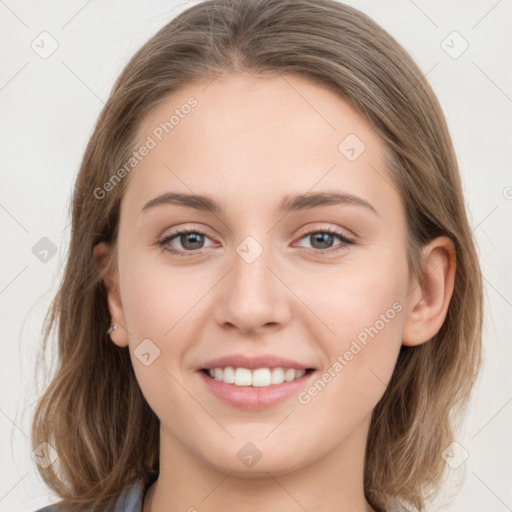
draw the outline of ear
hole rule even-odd
[[[416,279],[412,280],[409,296],[407,316],[402,337],[402,344],[408,346],[415,346],[430,340],[440,329],[445,319],[454,288],[456,263],[455,246],[450,238],[443,236],[435,239],[425,246],[422,251],[422,277],[420,282]]]
[[[119,291],[118,275],[117,271],[111,270],[116,267],[110,259],[115,257],[107,244],[102,242],[98,244],[94,247],[94,256],[99,270],[104,276],[103,280],[107,295],[108,306],[111,318],[111,325],[117,325],[117,328],[110,333],[110,337],[113,342],[120,347],[128,346],[128,337],[122,304]]]

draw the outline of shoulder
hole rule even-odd
[[[121,494],[115,502],[112,512],[142,512],[142,508],[144,495],[144,484],[142,480],[138,480],[124,488]],[[68,512],[57,503],[55,504],[48,505],[33,512]]]

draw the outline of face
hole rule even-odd
[[[356,110],[336,94],[301,78],[232,74],[189,86],[169,96],[139,127],[137,148],[145,144],[148,149],[130,173],[121,205],[117,271],[118,295],[109,293],[109,304],[114,321],[123,326],[114,342],[129,346],[135,372],[145,398],[161,421],[162,444],[179,446],[197,460],[212,467],[238,474],[284,473],[304,467],[337,451],[349,454],[355,439],[365,440],[372,411],[383,394],[394,369],[402,339],[411,282],[406,259],[406,226],[402,203],[385,168],[383,142]],[[208,196],[209,200],[184,201],[184,195]]]

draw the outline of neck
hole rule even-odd
[[[369,512],[373,510],[365,500],[363,482],[364,458],[369,422],[369,417],[351,436],[324,456],[305,466],[275,475],[263,469],[258,476],[243,474],[232,471],[223,471],[212,465],[189,450],[168,431],[161,427],[160,466],[159,477],[145,495],[143,512],[205,511],[210,512],[219,512],[232,509],[235,503],[237,512],[254,512],[262,510],[285,512],[294,512],[298,510],[340,512]]]

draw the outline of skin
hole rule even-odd
[[[175,93],[148,115],[138,130],[140,143],[192,95],[199,103],[131,172],[121,206],[117,268],[105,281],[112,321],[121,327],[110,335],[116,346],[129,347],[136,376],[147,401],[161,421],[160,476],[144,498],[144,512],[194,510],[218,512],[236,507],[237,512],[272,511],[372,511],[363,494],[363,463],[371,413],[389,383],[402,344],[412,346],[427,342],[442,326],[453,288],[455,265],[453,243],[441,236],[422,249],[424,277],[419,283],[407,268],[405,215],[402,202],[384,166],[384,143],[362,116],[339,96],[302,78],[240,74],[224,74],[210,83],[194,83]],[[207,390],[196,368],[209,359],[233,353],[281,355],[314,367],[320,377],[366,327],[371,326],[396,302],[402,310],[305,406],[295,396],[261,411],[243,411],[222,402]],[[356,195],[371,204],[377,213],[357,204],[338,204],[285,214],[276,209],[285,194],[332,191]],[[214,195],[224,210],[215,214],[174,205],[161,205],[141,213],[147,201],[170,191]],[[182,257],[163,252],[157,241],[175,230],[189,228],[205,233],[193,255]],[[322,247],[307,231],[321,232],[328,227],[355,241],[347,246],[333,236],[331,253],[320,253]],[[352,163],[337,148],[348,134],[355,134],[367,147]],[[264,248],[262,254],[249,265],[235,250],[250,235]],[[148,367],[141,363],[133,352],[148,337],[161,353]],[[245,467],[236,455],[248,441],[254,444],[263,456],[252,468]],[[177,237],[167,245],[186,252],[187,237]],[[99,261],[107,246],[100,243],[94,252]]]

